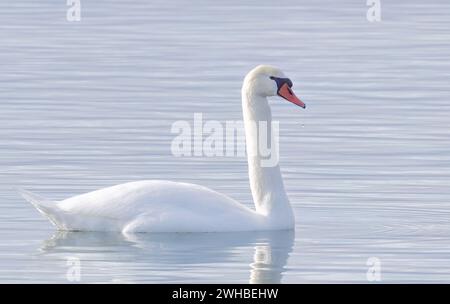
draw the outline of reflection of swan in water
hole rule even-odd
[[[87,282],[91,281],[136,282],[134,281],[174,282],[208,281],[207,276],[213,274],[212,280],[219,282],[233,282],[236,278],[222,275],[216,271],[210,272],[215,268],[214,264],[224,267],[224,263],[230,263],[227,269],[247,267],[250,263],[250,283],[280,283],[283,275],[289,254],[292,250],[294,241],[294,231],[272,231],[270,232],[224,233],[219,234],[209,233],[181,233],[141,234],[125,235],[118,233],[108,233],[58,232],[50,239],[44,242],[41,248],[45,256],[54,256],[58,258],[75,257],[80,259],[82,267],[82,280]],[[253,252],[253,262],[248,253],[249,249]]]
[[[251,265],[250,283],[262,284],[263,283],[280,283],[289,255],[293,248],[294,236],[294,232],[288,232],[282,233],[281,232],[272,234],[268,242],[257,245],[254,249],[253,263]]]

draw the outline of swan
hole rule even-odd
[[[150,180],[131,182],[105,188],[79,195],[60,201],[52,201],[26,190],[19,190],[22,196],[51,221],[59,231],[115,231],[124,233],[155,232],[222,232],[280,230],[293,229],[295,223],[294,214],[285,190],[279,165],[267,166],[262,163],[262,156],[258,151],[256,122],[266,122],[267,126],[271,126],[271,111],[266,97],[277,95],[305,109],[305,104],[293,93],[291,80],[279,69],[271,66],[259,65],[250,71],[244,78],[242,89],[242,106],[246,139],[249,179],[255,210],[245,206],[225,195],[200,185],[161,180]],[[269,131],[270,140],[274,140],[274,133]]]

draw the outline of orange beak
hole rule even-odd
[[[306,106],[294,93],[287,83],[284,83],[278,91],[278,95],[287,100],[303,108],[306,108]]]

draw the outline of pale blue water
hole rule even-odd
[[[0,7],[0,282],[67,282],[67,258],[80,258],[82,282],[366,282],[367,260],[372,257],[380,259],[382,282],[450,282],[450,3],[446,1],[382,1],[382,23],[367,22],[365,1],[291,1],[280,3],[261,1],[242,2],[182,1],[82,1],[82,21],[67,22],[65,1],[23,1],[1,1]],[[122,182],[145,179],[166,179],[198,183],[225,193],[247,205],[252,205],[244,158],[175,158],[171,153],[171,124],[178,119],[192,121],[194,113],[203,113],[204,120],[240,120],[240,84],[245,73],[260,62],[280,66],[294,82],[294,90],[307,104],[306,111],[275,98],[272,103],[274,117],[281,122],[281,164],[285,182],[297,219],[296,233],[140,235],[128,238],[117,234],[85,233],[55,234],[52,225],[12,189],[19,185],[55,200]]]

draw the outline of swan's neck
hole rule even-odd
[[[292,228],[294,221],[292,209],[285,191],[282,177],[278,163],[278,131],[275,124],[272,124],[271,111],[266,97],[255,94],[251,86],[245,82],[242,91],[242,101],[246,140],[250,186],[255,206],[257,212],[268,217],[271,222],[281,228]],[[263,149],[262,148],[270,147],[270,155]],[[263,133],[266,132],[267,136]]]

